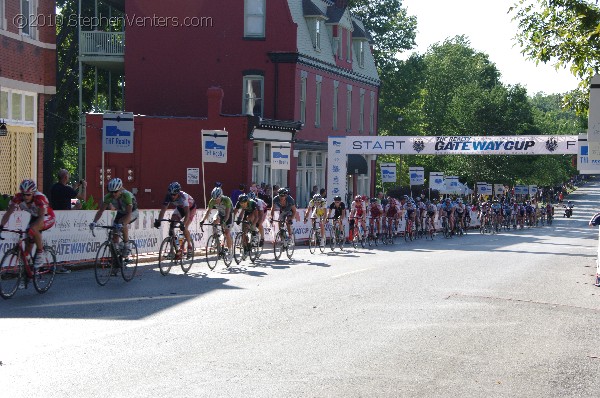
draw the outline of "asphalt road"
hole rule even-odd
[[[364,249],[313,255],[305,248],[296,251],[294,261],[273,261],[271,252],[260,265],[210,271],[203,262],[194,266],[187,276],[178,271],[163,278],[154,264],[143,264],[132,283],[113,277],[105,287],[97,286],[91,269],[58,276],[50,291],[40,296],[32,289],[18,292],[13,299],[0,302],[0,397],[14,397],[302,397],[599,397],[600,393],[600,289],[594,286],[599,229],[587,227],[587,221],[599,206],[600,183],[592,183],[568,197],[577,203],[573,219],[557,217],[553,226],[487,236],[472,232],[468,237],[397,243],[393,248]]]

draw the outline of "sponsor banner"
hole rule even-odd
[[[585,134],[579,134],[579,150],[577,158],[577,167],[578,171],[582,174],[600,174],[600,160],[594,160],[590,159],[589,154],[589,149],[587,135]]]
[[[200,169],[198,168],[187,168],[187,184],[190,185],[196,185],[200,183]]]
[[[327,197],[332,198],[338,195],[340,195],[345,202],[347,194],[346,178],[347,164],[347,155],[344,148],[345,137],[330,136],[328,139],[328,149],[327,174]]]
[[[134,118],[133,113],[104,113],[103,116],[102,144],[103,152],[110,153],[133,153],[134,137]]]
[[[600,112],[597,111],[600,109],[600,75],[597,74],[592,77],[591,83],[589,103],[587,140],[588,142],[588,156],[589,160],[600,161]]]
[[[382,182],[391,182],[393,183],[397,181],[396,172],[396,164],[394,163],[381,163],[380,165]]]
[[[440,191],[445,189],[444,177],[444,173],[442,172],[430,172],[429,184],[429,188],[433,190],[437,190]]]
[[[423,185],[424,183],[424,168],[422,167],[409,167],[410,186],[411,185]]]
[[[537,194],[538,190],[537,186],[535,185],[529,185],[528,190],[528,191],[531,197]]]
[[[577,135],[536,135],[534,136],[385,136],[363,137],[354,136],[347,139],[338,141],[345,147],[345,153],[352,154],[386,154],[469,155],[540,155],[563,154],[577,154]]]
[[[228,132],[224,130],[202,130],[202,161],[206,162],[227,163]]]
[[[515,189],[515,195],[525,195],[529,193],[529,191],[528,186],[522,185],[516,185],[514,191]]]
[[[290,145],[282,145],[278,143],[271,143],[271,169],[273,170],[277,169],[290,170]]]
[[[476,183],[477,187],[477,193],[480,195],[492,195],[493,193],[491,184],[489,184],[485,182],[478,182]]]
[[[505,188],[503,184],[494,184],[494,191],[495,195],[500,196],[505,194]]]
[[[461,194],[462,192],[461,184],[460,184],[458,176],[447,176],[444,180],[445,188],[444,193],[449,194]]]

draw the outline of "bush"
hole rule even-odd
[[[4,194],[5,195],[0,195],[0,211],[6,211],[10,202],[10,200],[13,198],[8,195]]]
[[[82,204],[82,210],[96,210],[99,208],[99,204],[96,202],[95,201],[92,195],[90,195],[87,200],[83,201]]]

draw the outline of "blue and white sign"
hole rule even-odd
[[[396,171],[396,164],[394,163],[382,163],[380,164],[382,183],[389,182],[395,183],[397,180]]]
[[[494,184],[494,191],[495,195],[500,195],[500,196],[505,194],[505,188],[503,184]]]
[[[424,168],[422,167],[409,167],[410,186],[411,185],[423,185],[424,183]]]
[[[221,130],[202,130],[202,161],[206,162],[227,163],[228,133],[227,131]]]
[[[460,184],[458,176],[448,176],[444,178],[445,189],[445,193],[450,194],[458,194],[462,193],[462,184]]]
[[[533,196],[537,194],[538,190],[537,186],[535,185],[529,185],[529,195],[533,197]]]
[[[593,160],[589,158],[589,149],[588,142],[586,134],[579,134],[579,144],[577,160],[577,167],[578,171],[582,174],[600,174],[600,160]]]
[[[478,194],[483,195],[492,195],[493,193],[491,187],[491,185],[485,182],[477,182],[477,190]]]
[[[528,194],[528,187],[523,185],[516,185],[514,189],[515,193],[515,195],[524,195]]]
[[[275,170],[276,169],[290,170],[290,144],[274,143],[271,144],[271,169]]]
[[[341,196],[342,200],[346,200],[347,192],[346,178],[347,164],[347,155],[344,148],[345,137],[331,136],[328,138],[327,185],[327,194],[329,198],[333,198],[335,196]]]
[[[112,153],[134,153],[134,118],[133,113],[104,113],[103,118],[103,125],[102,148],[103,152]]]
[[[433,190],[436,190],[441,191],[445,189],[444,174],[443,172],[430,172],[429,184],[429,188]]]

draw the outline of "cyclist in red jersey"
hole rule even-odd
[[[28,235],[32,238],[35,243],[37,248],[34,259],[34,266],[37,267],[41,266],[43,261],[43,246],[41,232],[50,228],[55,224],[55,215],[53,210],[50,206],[47,197],[42,193],[37,190],[36,183],[30,179],[26,179],[21,182],[19,189],[21,191],[15,195],[11,201],[7,210],[0,222],[0,231],[4,228],[10,217],[13,212],[18,209],[30,213],[31,218],[27,227]],[[31,243],[28,239],[26,246],[26,252],[31,253]]]
[[[374,238],[377,238],[378,235],[381,234],[381,218],[383,214],[383,209],[376,198],[371,198],[368,208],[369,215],[371,219],[371,222],[375,223],[373,230]]]

